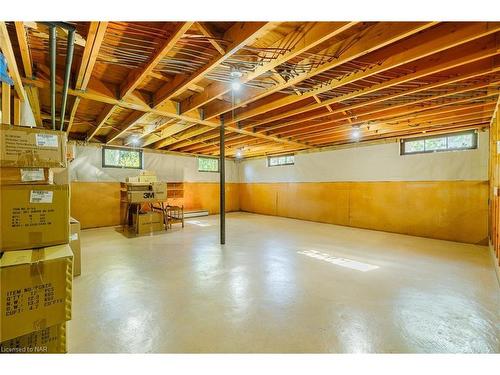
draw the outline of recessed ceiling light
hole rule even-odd
[[[239,90],[241,87],[241,83],[238,81],[234,81],[231,83],[231,87],[233,91],[239,91]]]
[[[354,127],[352,133],[352,137],[356,139],[360,138],[361,133],[359,125],[358,127]]]

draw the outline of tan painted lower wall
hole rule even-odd
[[[120,202],[120,182],[71,182],[71,215],[81,222],[82,229],[99,227],[120,225],[123,214]],[[184,183],[184,200],[171,200],[171,204],[183,204],[186,209],[203,209],[208,210],[210,214],[215,214],[219,212],[219,188],[218,183]],[[232,183],[226,184],[226,211],[239,211],[239,195],[238,184]]]
[[[248,183],[240,184],[240,207],[243,211],[294,218],[412,235],[471,243],[487,244],[488,181],[441,181],[417,182],[406,181],[402,182],[336,182],[314,183]]]
[[[314,183],[231,183],[226,186],[226,211],[243,211],[301,219],[441,239],[472,243],[487,244],[488,181],[433,181],[431,182],[336,182]],[[72,182],[71,187],[71,214],[81,222],[82,228],[88,228],[119,225],[121,221],[120,194],[120,182]],[[185,209],[207,209],[211,215],[218,213],[219,201],[219,188],[217,183],[184,183],[184,201],[172,201],[172,204],[184,204]]]

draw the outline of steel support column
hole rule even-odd
[[[220,149],[219,161],[220,187],[220,243],[225,245],[225,133],[224,118],[225,117],[221,116],[220,123],[220,143],[219,141]]]

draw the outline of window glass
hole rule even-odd
[[[213,158],[199,157],[198,160],[198,171],[203,172],[219,172],[219,161],[217,158]]]
[[[268,157],[268,166],[274,166],[293,165],[294,163],[294,155],[283,155],[279,156],[272,156]]]
[[[466,132],[447,134],[440,136],[423,137],[411,139],[406,139],[402,141],[401,154],[423,153],[443,151],[464,150],[477,148],[477,131],[468,131]]]
[[[474,145],[474,134],[472,133],[467,133],[469,134],[454,135],[448,136],[448,147],[449,149],[453,149],[472,148]]]
[[[425,151],[430,151],[443,150],[447,148],[447,144],[446,137],[442,137],[438,138],[434,138],[426,139],[425,142]]]
[[[105,167],[123,168],[138,169],[142,169],[142,150],[134,150],[114,148],[109,148],[105,147],[103,150],[103,155],[102,166]]]
[[[423,152],[425,149],[424,144],[425,146],[425,141],[423,140],[417,140],[415,141],[408,141],[404,143],[406,153],[419,152]]]

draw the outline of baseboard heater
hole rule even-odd
[[[184,213],[184,218],[191,218],[195,217],[208,216],[209,214],[210,213],[206,210],[185,210]]]

